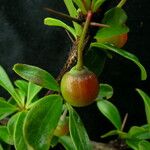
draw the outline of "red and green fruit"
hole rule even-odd
[[[79,107],[86,106],[94,102],[98,94],[99,90],[99,85],[98,80],[95,74],[84,67],[82,70],[77,70],[76,67],[73,67],[70,71],[63,75],[61,82],[61,91],[64,98],[67,102],[73,106]]]
[[[119,48],[122,48],[126,43],[128,38],[128,34],[126,33],[123,34],[114,36],[113,36],[109,38],[103,38],[97,39],[98,42],[105,43],[109,43]]]
[[[54,132],[54,135],[59,137],[62,136],[67,135],[69,132],[69,118],[68,117],[64,117],[66,118],[62,120],[61,117],[56,128]]]

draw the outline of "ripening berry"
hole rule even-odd
[[[95,74],[87,69],[88,68],[81,69],[83,70],[78,70],[74,67],[62,77],[61,84],[61,91],[64,98],[67,102],[73,106],[79,107],[86,106],[94,102],[98,94],[99,90],[99,85],[98,80]]]

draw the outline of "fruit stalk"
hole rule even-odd
[[[83,68],[83,57],[84,43],[86,37],[87,31],[88,33],[88,28],[89,28],[92,16],[92,12],[89,10],[87,14],[86,21],[84,25],[83,30],[81,34],[80,40],[78,46],[78,54],[76,68],[78,70],[82,70]]]

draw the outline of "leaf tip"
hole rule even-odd
[[[22,64],[18,63],[14,65],[12,69],[13,71],[17,72],[17,70],[21,65]]]
[[[48,18],[45,18],[44,20],[44,24],[47,25],[47,22]]]

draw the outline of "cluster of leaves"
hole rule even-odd
[[[91,150],[92,146],[85,128],[79,116],[72,106],[63,102],[59,85],[52,75],[46,71],[37,67],[23,64],[16,64],[13,69],[19,75],[26,80],[17,80],[12,84],[8,76],[2,67],[0,67],[0,85],[12,96],[8,99],[0,98],[0,121],[7,117],[8,121],[5,125],[0,125],[0,140],[10,145],[14,145],[16,150],[47,150],[51,147],[55,146],[57,143],[61,143],[67,150]],[[110,56],[112,51],[132,61],[140,68],[141,74],[141,79],[145,80],[147,76],[145,69],[136,56],[109,43],[101,43],[96,39],[110,37],[128,32],[129,30],[125,23],[127,19],[127,16],[124,10],[120,7],[114,7],[106,12],[102,21],[102,23],[111,26],[108,28],[104,27],[99,29],[94,37],[97,42],[91,43],[86,56],[92,56],[96,59],[90,58],[86,63],[89,68],[99,76],[101,72],[101,66],[105,61],[99,53],[99,50]],[[116,129],[102,136],[104,137],[116,134],[118,134],[120,138],[125,139],[128,146],[136,150],[146,149],[149,145],[148,139],[150,134],[149,129],[150,105],[149,98],[145,93],[140,90],[138,90],[144,101],[148,124],[141,127],[131,127],[128,133],[122,132],[122,121],[118,110],[112,103],[107,100],[113,96],[113,91],[112,87],[106,84],[100,84],[100,91],[96,100],[97,105],[101,113],[105,115],[112,123]],[[78,18],[81,12],[85,17],[90,9],[95,14],[99,8],[106,0],[88,0],[84,1],[78,0],[64,0],[64,1],[71,17]],[[84,21],[82,24],[73,21],[73,27],[72,27],[57,19],[53,18],[47,18],[43,21],[46,25],[63,27],[70,32],[75,40],[80,37],[83,30]],[[54,132],[64,109],[67,109],[69,118],[69,136],[55,137]],[[40,97],[38,95],[42,88],[45,88],[52,91],[52,94],[46,96]],[[103,60],[98,67],[94,67],[95,64],[98,65],[100,60]],[[0,150],[3,150],[3,142],[0,146]],[[95,60],[91,63],[90,59]]]
[[[28,149],[45,150],[50,148],[50,146],[55,146],[58,142],[62,144],[66,149],[71,150],[75,150],[92,149],[88,135],[80,118],[76,111],[68,104],[65,105],[69,112],[69,126],[70,136],[63,136],[59,138],[54,136],[54,131],[57,126],[60,117],[63,111],[63,103],[62,98],[60,94],[53,94],[39,98],[37,95],[43,87],[54,91],[59,92],[59,87],[57,83],[53,77],[47,72],[37,67],[26,65],[16,64],[14,67],[15,72],[16,72],[25,79],[29,80],[30,82],[23,80],[18,80],[14,81],[15,87],[14,87],[3,68],[0,66],[0,85],[10,93],[11,96],[8,101],[3,98],[0,99],[0,120],[1,120],[7,117],[9,119],[6,125],[0,125],[0,140],[10,145],[14,145],[16,150]],[[107,90],[109,85],[101,84],[101,92],[97,98],[97,100],[102,99],[102,97],[110,97],[112,92]],[[2,144],[1,147],[2,150]]]
[[[103,27],[99,29],[94,37],[97,41],[91,43],[88,51],[85,57],[85,64],[88,68],[99,76],[101,73],[104,65],[105,57],[108,56],[108,57],[112,56],[112,52],[118,54],[123,57],[133,62],[138,66],[141,71],[141,79],[144,80],[147,78],[147,74],[145,69],[137,57],[133,54],[132,54],[125,50],[119,48],[109,43],[102,43],[97,39],[104,39],[123,34],[129,32],[129,28],[125,25],[127,18],[126,12],[120,7],[116,6],[112,8],[105,12],[104,17],[101,23],[110,26],[108,27]],[[74,18],[78,18],[80,13],[82,12],[82,14],[86,15],[88,11],[89,5],[91,3],[91,7],[90,9],[93,13],[97,13],[96,12],[99,8],[106,0],[94,0],[91,2],[91,0],[87,0],[85,6],[84,2],[86,1],[77,0],[64,0],[64,2],[66,6],[70,16]],[[49,17],[44,19],[44,24],[50,26],[56,26],[61,27],[68,31],[73,37],[76,41],[78,37],[80,37],[83,30],[83,25],[73,21],[73,27],[68,25],[60,20],[53,18]],[[107,55],[104,55],[96,50],[97,47],[99,51],[106,53],[105,54]],[[78,11],[76,8],[74,4],[78,5]],[[94,66],[98,64],[100,64],[96,67]]]
[[[134,150],[148,150],[150,145],[149,138],[150,140],[150,124],[149,120],[150,116],[150,98],[146,93],[139,89],[137,89],[137,91],[141,96],[144,102],[145,108],[145,112],[147,119],[147,123],[139,127],[140,126],[132,126],[129,130],[128,132],[124,132],[123,129],[123,123],[121,120],[120,114],[118,110],[113,104],[108,101],[100,101],[97,103],[98,105],[99,110],[106,116],[114,126],[117,129],[108,132],[100,137],[104,138],[109,136],[118,135],[120,139],[124,140],[127,145]]]
[[[66,149],[71,150],[75,150],[92,149],[91,143],[85,128],[79,116],[75,110],[68,104],[64,104],[69,112],[69,135],[60,137],[59,138],[54,136],[54,131],[57,126],[60,117],[64,109],[63,104],[63,99],[60,94],[52,94],[48,96],[44,96],[40,99],[37,95],[43,87],[54,91],[59,92],[59,87],[57,83],[53,77],[47,72],[37,67],[21,64],[16,64],[14,67],[15,72],[25,79],[29,80],[29,82],[22,80],[18,80],[14,81],[15,87],[14,87],[3,68],[0,66],[0,85],[10,93],[11,97],[7,100],[0,98],[0,120],[7,118],[9,119],[6,125],[0,125],[0,140],[10,145],[14,145],[16,150],[28,149],[45,150],[50,148],[56,146],[57,143],[61,143]],[[120,115],[118,110],[108,99],[112,98],[113,93],[113,89],[110,85],[106,84],[100,84],[100,91],[96,99],[97,105],[100,111],[105,117],[109,119],[116,129],[109,132],[102,136],[103,138],[109,136],[115,135],[119,135],[120,138],[125,140],[128,146],[135,150],[147,150],[147,148],[150,144],[146,139],[150,139],[150,127],[149,123],[150,113],[150,97],[140,89],[137,89],[138,92],[142,97],[144,101],[146,114],[147,118],[147,124],[140,127],[136,126],[131,127],[128,133],[122,131],[122,123]]]

